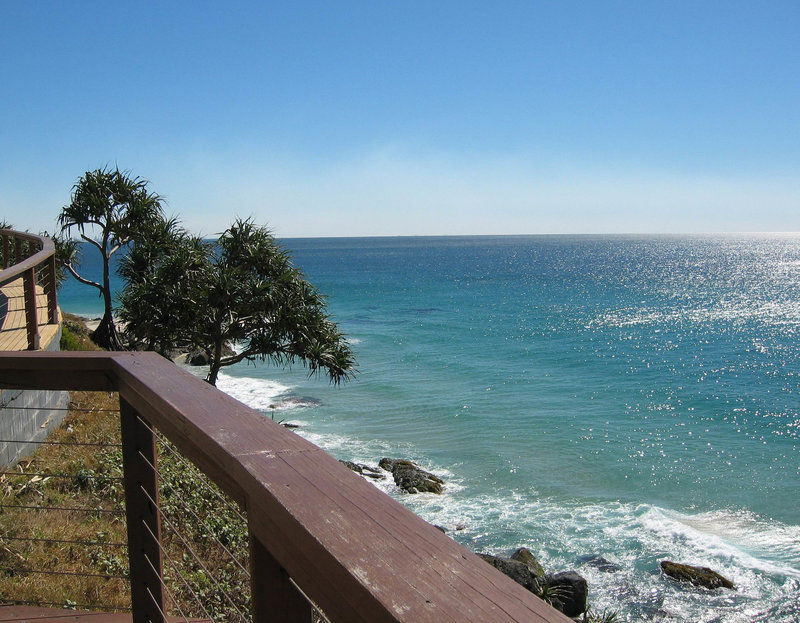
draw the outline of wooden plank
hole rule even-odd
[[[4,605],[0,604],[0,622],[7,623],[13,622],[18,623],[30,622],[41,623],[132,623],[131,614],[82,611],[78,611],[30,606]],[[167,622],[172,623],[213,623],[209,620],[196,618],[187,619],[180,617],[168,617]]]
[[[162,559],[160,546],[161,538],[161,527],[157,475],[157,465],[155,437],[148,423],[142,420],[134,408],[125,399],[120,399],[121,434],[130,577],[133,623],[164,623],[164,600]]]
[[[269,623],[273,621],[280,621],[288,623],[310,623],[312,619],[312,606],[291,581],[288,574],[251,531],[250,536],[250,556],[252,619],[254,623]]]
[[[114,357],[131,357],[134,353],[111,353],[99,351],[86,351],[79,353],[70,353],[39,351],[32,352],[0,352],[0,387],[4,388],[105,391],[114,391],[118,388],[116,378],[111,369]]]

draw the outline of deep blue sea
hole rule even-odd
[[[242,365],[224,372],[219,387],[271,417],[302,423],[301,433],[339,458],[374,464],[383,456],[410,458],[446,479],[444,495],[400,495],[389,481],[379,486],[474,551],[502,553],[527,545],[550,572],[574,568],[589,580],[592,608],[618,610],[621,620],[716,622],[798,622],[800,618],[800,235],[732,235],[728,236],[546,236],[293,239],[283,241],[311,281],[329,297],[329,310],[351,341],[360,365],[357,379],[339,388],[297,370]],[[680,586],[659,575],[659,561],[664,559],[712,567],[735,582],[738,590],[712,592]],[[91,290],[72,281],[65,286],[60,301],[66,311],[96,316],[102,307]],[[598,553],[621,568],[606,573],[580,560]]]

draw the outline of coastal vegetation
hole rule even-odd
[[[267,360],[278,365],[290,365],[299,360],[313,373],[324,370],[334,384],[348,380],[354,372],[355,360],[348,342],[327,315],[325,299],[291,262],[287,252],[279,246],[267,228],[258,226],[250,220],[237,219],[215,242],[205,241],[189,234],[171,222],[132,248],[120,264],[120,274],[126,282],[120,294],[119,316],[126,324],[126,334],[132,347],[155,350],[167,356],[179,349],[201,350],[209,364],[207,381],[215,385],[221,368],[244,361]],[[225,348],[235,344],[236,350]]]
[[[161,197],[149,191],[147,181],[124,172],[104,168],[86,172],[73,187],[70,203],[62,208],[58,220],[63,238],[56,237],[57,253],[60,265],[66,268],[78,281],[99,291],[104,300],[104,314],[93,334],[93,340],[102,347],[113,350],[124,349],[114,321],[111,284],[110,280],[111,258],[118,252],[126,247],[145,231],[147,225],[162,218]],[[93,247],[102,256],[102,277],[100,281],[89,279],[79,273],[80,255],[78,240],[70,237],[74,230],[78,233],[79,239]]]
[[[73,189],[71,203],[63,208],[59,218],[62,237],[56,237],[58,262],[80,282],[101,291],[105,312],[91,339],[110,350],[147,349],[171,358],[176,352],[193,350],[202,352],[209,367],[207,381],[215,385],[221,368],[244,361],[267,361],[285,367],[299,361],[313,374],[324,371],[335,385],[351,378],[357,366],[350,345],[326,312],[326,299],[302,274],[268,229],[248,219],[237,219],[217,240],[209,241],[188,233],[175,218],[164,218],[161,197],[148,190],[148,181],[117,170],[100,169],[84,173]],[[79,274],[82,242],[97,250],[102,258],[102,278],[97,282]],[[118,308],[114,309],[110,280],[112,256],[123,250],[117,271],[123,282]],[[123,322],[121,335],[115,321],[115,315]],[[73,230],[80,235],[77,239],[69,237]]]

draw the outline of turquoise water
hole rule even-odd
[[[303,372],[242,365],[223,374],[219,387],[276,418],[302,423],[301,433],[339,457],[374,464],[383,456],[411,458],[447,479],[445,495],[402,496],[388,482],[380,486],[430,521],[451,529],[450,534],[472,550],[502,553],[525,544],[553,571],[576,567],[590,582],[590,600],[597,609],[618,609],[624,620],[703,621],[800,621],[800,399],[800,235],[799,236],[649,237],[576,236],[322,239],[286,240],[296,262],[328,297],[331,311],[354,345],[361,370],[356,380],[338,389]],[[736,582],[738,591],[715,593],[679,587],[658,575],[658,561],[665,558],[713,567]],[[67,312],[99,313],[99,302],[87,288],[70,283],[60,301]],[[579,561],[588,554],[600,554],[622,567],[617,573],[604,573]]]

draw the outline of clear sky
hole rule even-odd
[[[280,236],[667,232],[800,231],[800,2],[550,1],[178,2],[0,1],[0,216],[22,228],[50,231],[76,180],[85,170],[116,165],[146,179],[191,230],[208,236],[222,231],[235,216],[253,216]]]

